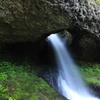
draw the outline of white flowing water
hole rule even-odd
[[[57,81],[58,85],[59,88],[61,93],[67,98],[71,100],[100,100],[100,99],[97,98],[90,93],[88,88],[85,84],[80,75],[76,67],[76,66],[73,61],[63,41],[57,34],[52,34],[47,38],[48,42],[50,42],[53,48],[53,50],[55,54],[56,59],[59,72],[58,73]]]

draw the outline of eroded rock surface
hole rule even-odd
[[[60,3],[59,3],[62,9],[63,9],[68,13],[70,18],[72,22],[74,27],[76,27],[81,30],[85,30],[96,35],[98,38],[100,34],[100,5],[97,5],[94,0],[61,0],[63,1],[59,0]]]
[[[58,0],[25,0],[27,1],[19,0],[0,0],[0,44],[1,42],[5,43],[10,42],[8,43],[17,42],[36,41],[42,36],[47,33],[50,32],[64,28],[68,28],[70,25],[69,18],[68,18],[66,13],[58,6],[60,5],[55,5],[55,2]]]
[[[25,42],[29,41],[34,42],[38,41],[39,39],[45,35],[51,34],[53,32],[58,32],[58,30],[67,29],[71,32],[73,38],[73,42],[72,45],[75,46],[75,48],[73,48],[74,52],[76,47],[76,50],[78,53],[80,52],[85,55],[86,55],[89,53],[89,58],[91,58],[91,56],[90,55],[95,54],[96,49],[99,48],[100,48],[99,43],[100,45],[100,5],[95,2],[97,0],[25,0],[27,1],[19,0],[0,0],[0,44],[11,43],[21,42]],[[93,46],[93,50],[88,49],[91,48],[92,48]],[[88,52],[92,51],[94,52],[90,53]],[[90,40],[92,39],[93,41],[91,42]],[[95,57],[97,58],[97,54]],[[89,34],[89,35],[86,34],[90,33]],[[78,47],[79,51],[77,49]],[[83,49],[82,50],[82,51],[79,50]]]
[[[72,29],[77,26],[78,30],[86,30],[94,34],[98,37],[99,37],[100,33],[100,6],[96,4],[93,0],[29,0],[25,1],[21,0],[0,0],[0,42],[18,42],[23,41],[21,42],[28,41],[35,41],[37,40],[42,36],[47,33],[50,32],[64,28],[70,28]]]

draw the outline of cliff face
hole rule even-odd
[[[62,9],[67,13],[68,13],[69,17],[73,24],[73,27],[71,27],[70,32],[72,33],[73,37],[72,47],[74,52],[79,59],[87,60],[92,61],[98,61],[96,60],[100,61],[100,51],[99,53],[100,49],[100,7],[99,2],[100,4],[99,0],[62,0],[63,1],[59,0],[60,1],[62,1],[59,4]]]
[[[45,35],[47,35],[53,32],[53,31],[57,32],[59,30],[64,29],[68,29],[71,33],[73,37],[73,43],[72,41],[73,50],[77,49],[75,50],[79,53],[81,49],[81,55],[85,55],[89,54],[89,58],[91,58],[91,55],[96,53],[95,52],[98,48],[98,53],[100,49],[100,6],[98,1],[96,0],[25,0],[27,1],[21,0],[0,0],[0,44],[10,43],[23,42],[35,42],[39,40]],[[93,51],[91,54],[90,51]],[[97,54],[95,57],[97,58]]]
[[[62,0],[59,5],[60,5],[62,9],[66,11],[66,14],[67,12],[72,22],[74,27],[76,27],[80,30],[85,30],[97,36],[98,38],[100,34],[100,5],[96,3],[100,3],[96,1],[98,0],[68,0],[64,1]]]
[[[90,31],[88,32],[95,34],[98,38],[100,34],[100,6],[96,4],[93,0],[81,0],[83,1],[77,0],[29,0],[25,1],[21,0],[0,0],[0,43],[15,42],[16,42],[35,41],[42,37],[43,35],[53,31],[58,30],[64,28],[72,28],[70,29],[76,28],[79,30],[83,30]]]
[[[53,31],[58,30],[63,28],[67,28],[70,27],[69,18],[68,18],[66,13],[60,8],[58,4],[55,5],[55,2],[58,0],[25,0],[27,1],[19,0],[0,0],[0,43],[4,43],[21,42],[32,41],[36,41],[43,36],[43,35]]]

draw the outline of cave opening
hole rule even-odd
[[[1,60],[6,59],[4,60],[9,60],[13,62],[13,61],[16,62],[21,63],[25,62],[23,63],[27,62],[26,63],[30,62],[31,63],[37,63],[37,64],[41,63],[39,64],[43,63],[47,63],[48,61],[48,46],[45,40],[37,42],[33,43],[35,42],[21,42],[13,43],[5,44],[0,50],[0,55],[2,55],[3,59],[0,59]]]

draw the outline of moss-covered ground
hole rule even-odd
[[[96,84],[100,84],[100,64],[94,63],[81,63],[81,65],[79,67],[80,72],[83,78],[87,83],[92,84],[90,83]]]
[[[32,62],[27,58],[23,57],[15,55],[12,58],[11,54],[7,55],[6,53],[2,54],[4,53],[0,54],[0,100],[61,100],[58,93],[46,82],[41,78],[37,75],[40,70],[39,68],[43,68],[45,66],[40,65],[40,67],[38,68],[39,67],[35,64],[30,64],[27,62]],[[82,76],[86,82],[90,84],[91,83],[95,83],[100,84],[100,64],[94,63],[86,63],[78,61],[79,63],[79,67],[78,67]],[[16,58],[17,60],[17,61],[13,59]],[[34,63],[33,60],[32,63]]]
[[[17,65],[13,63],[9,62],[0,62],[0,100],[58,100],[58,93],[44,81],[44,80],[37,76],[37,71],[36,67],[33,66],[31,69],[31,67],[27,65],[26,66],[21,65]]]
[[[9,62],[5,61],[7,62],[2,61],[4,62],[0,62],[0,100],[58,100],[59,97],[57,92],[44,81],[44,80],[37,76],[38,69],[37,68],[33,66],[23,65],[19,65]],[[79,67],[80,72],[82,75],[84,79],[87,83],[95,83],[100,84],[100,64],[92,64],[88,63],[90,64],[81,64]]]

